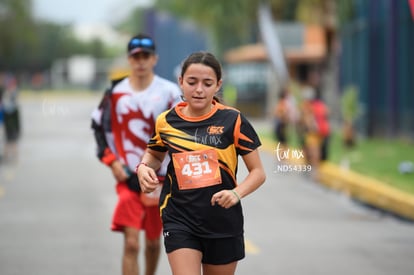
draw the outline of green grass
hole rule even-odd
[[[407,193],[414,194],[414,173],[406,174],[401,174],[398,168],[401,162],[406,161],[414,162],[414,142],[410,142],[397,139],[383,139],[377,138],[373,139],[357,140],[356,144],[351,150],[344,147],[339,133],[334,133],[331,137],[329,149],[329,161],[339,165],[344,163],[348,163],[350,169],[358,173],[380,180],[380,181],[395,187]],[[262,139],[273,140],[273,135],[270,129],[257,129],[259,134]],[[291,139],[288,146],[298,147],[298,140],[296,135],[291,131],[289,136]]]

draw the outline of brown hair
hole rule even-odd
[[[183,62],[181,68],[181,77],[183,77],[186,71],[191,64],[202,64],[212,68],[215,73],[217,80],[218,81],[222,79],[222,70],[220,62],[217,59],[214,55],[208,52],[204,51],[198,51],[200,52],[195,52],[189,55]],[[214,98],[217,102],[220,102],[219,98],[215,95]]]
[[[222,76],[222,71],[220,63],[212,53],[201,51],[199,52],[195,52],[190,55],[183,61],[181,71],[181,76],[182,78],[188,68],[191,64],[202,64],[211,67],[214,71],[216,75],[217,79],[217,81],[221,80]]]

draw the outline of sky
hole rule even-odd
[[[129,10],[136,6],[147,6],[152,4],[154,0],[32,0],[35,17],[58,23],[72,24],[93,23],[112,23],[128,13]]]

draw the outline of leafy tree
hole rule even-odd
[[[31,17],[32,9],[31,0],[1,0],[0,5],[0,69],[10,68],[13,69],[22,66],[27,60],[27,53],[31,52],[31,47],[36,39],[33,30],[34,26],[32,16]]]
[[[211,0],[200,0],[196,1],[190,0],[177,0],[173,1],[167,0],[157,0],[156,3],[157,8],[171,12],[177,16],[191,19],[200,26],[208,30],[213,41],[216,46],[219,53],[236,46],[243,44],[255,42],[259,40],[259,33],[257,23],[257,12],[259,4],[264,1],[258,0],[245,0],[233,1]],[[334,0],[268,0],[267,2],[271,8],[273,16],[276,20],[287,21],[293,21],[298,20],[307,23],[324,23],[324,12]]]
[[[354,9],[355,1],[353,0],[338,0],[337,5],[337,15],[340,26],[344,24],[352,18],[354,17],[355,10]]]
[[[182,18],[190,19],[198,24],[202,28],[207,30],[214,43],[218,48],[218,53],[226,49],[239,45],[243,42],[252,40],[256,35],[256,23],[253,19],[255,16],[256,9],[251,8],[258,1],[246,0],[233,1],[211,0],[203,0],[199,1],[185,0],[167,1],[169,0],[157,0],[156,5],[159,9],[166,10]]]
[[[103,57],[108,55],[108,50],[105,46],[102,41],[96,40],[89,42],[82,42],[75,38],[71,30],[71,27],[67,25],[60,25],[50,22],[36,21],[32,15],[32,0],[0,0],[0,70],[19,72],[28,71],[37,71],[49,68],[56,59],[62,58],[66,58],[74,54],[89,54],[96,57]]]
[[[145,26],[144,17],[145,13],[148,9],[137,8],[133,10],[132,11],[128,17],[117,25],[116,27],[119,31],[133,35],[143,31],[143,27],[141,26]]]

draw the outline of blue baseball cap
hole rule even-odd
[[[130,39],[130,40],[127,47],[128,55],[132,55],[141,52],[147,52],[153,54],[155,53],[156,48],[154,40],[149,36],[147,35],[142,34],[138,34]]]

